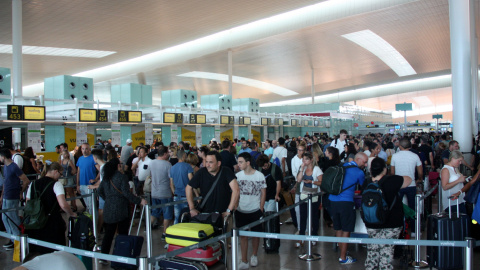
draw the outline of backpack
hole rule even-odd
[[[342,189],[344,181],[345,173],[348,168],[356,167],[358,166],[352,165],[348,166],[344,166],[340,165],[334,166],[329,167],[324,173],[322,182],[320,188],[327,193],[334,195],[338,195],[344,191],[357,184],[356,183],[344,189]]]
[[[39,196],[36,187],[35,182],[33,182],[31,189],[31,199],[27,201],[26,205],[24,209],[24,213],[25,219],[24,217],[23,224],[25,229],[40,229],[44,228],[48,220],[49,215],[51,214],[54,208],[47,214],[45,207],[41,199],[42,196],[45,192],[53,183],[53,182],[48,183]]]
[[[362,219],[367,225],[369,224],[380,225],[385,223],[389,215],[391,210],[396,202],[397,197],[396,195],[391,205],[389,207],[385,199],[384,193],[380,185],[376,182],[370,182],[362,192],[362,198],[360,210],[361,215]]]
[[[78,218],[71,218],[70,222],[71,226],[68,236],[71,242],[71,247],[80,249],[85,250],[93,251],[95,244],[95,238],[93,234],[93,224],[92,217],[87,211],[82,214],[78,214]]]
[[[275,157],[272,163],[276,165],[277,166],[281,167],[281,163],[279,158],[277,157]]]
[[[256,165],[256,161],[261,154],[261,152],[256,152],[256,154],[255,155],[251,155],[252,158],[251,163],[252,168],[256,169],[257,170],[259,169],[257,163]],[[253,152],[249,153],[252,154],[252,153]]]

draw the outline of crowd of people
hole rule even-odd
[[[428,172],[438,170],[441,175],[441,183],[443,196],[442,209],[456,212],[456,207],[448,209],[447,198],[453,195],[457,200],[461,212],[467,213],[463,195],[477,179],[465,184],[467,177],[458,171],[462,164],[471,170],[477,176],[480,159],[480,143],[478,137],[473,138],[472,162],[465,162],[457,141],[451,139],[451,134],[415,133],[403,135],[379,134],[353,136],[343,129],[337,136],[331,137],[308,135],[291,138],[287,135],[278,139],[259,142],[243,138],[218,142],[213,138],[207,146],[191,146],[186,142],[172,142],[167,146],[160,142],[132,147],[132,140],[128,139],[119,154],[111,145],[110,141],[98,143],[92,147],[88,144],[83,144],[70,153],[66,142],[57,146],[58,161],[37,162],[31,148],[27,148],[23,157],[12,149],[0,149],[0,160],[3,164],[2,208],[6,209],[18,206],[26,190],[26,200],[31,198],[31,190],[48,190],[42,198],[50,211],[48,227],[56,230],[36,230],[30,235],[61,245],[65,244],[65,225],[60,210],[75,218],[78,208],[74,199],[69,207],[65,198],[89,193],[98,188],[99,200],[98,206],[92,205],[90,200],[85,200],[86,211],[92,212],[93,207],[99,208],[98,232],[104,232],[101,253],[109,253],[115,233],[126,234],[131,216],[130,204],[147,204],[142,195],[148,195],[152,206],[183,200],[181,204],[153,209],[151,213],[152,229],[158,229],[163,219],[162,239],[168,227],[179,222],[182,213],[189,213],[193,218],[200,213],[219,212],[224,217],[235,215],[237,228],[258,220],[268,211],[276,211],[276,204],[284,199],[289,192],[296,202],[320,191],[323,175],[330,167],[342,166],[346,169],[342,192],[337,195],[325,194],[322,198],[314,197],[310,214],[306,203],[290,210],[291,221],[301,235],[307,234],[307,217],[312,216],[312,235],[318,235],[320,220],[319,209],[323,209],[323,216],[326,226],[333,227],[336,237],[349,237],[354,230],[356,218],[356,210],[354,200],[355,191],[374,181],[383,187],[387,202],[393,209],[386,222],[380,225],[367,225],[368,235],[373,238],[397,238],[404,225],[402,199],[405,194],[410,208],[415,209],[415,194]],[[368,254],[365,263],[366,269],[392,269],[393,246],[383,245],[368,245]],[[239,270],[258,265],[259,238],[253,238],[250,259],[247,238],[242,236],[240,242],[242,254]],[[18,224],[22,223],[16,212],[6,212],[1,217],[8,233],[19,235]],[[358,260],[347,253],[347,243],[339,243],[339,264],[354,264]],[[29,179],[30,169],[32,174],[42,172],[39,180]],[[65,190],[57,180],[62,177],[68,179]],[[193,199],[198,196],[208,198],[200,205]],[[263,231],[262,225],[250,229],[254,231]],[[10,241],[3,246],[8,249],[14,248]],[[300,248],[304,243],[298,242],[293,245]],[[410,225],[412,235],[416,233]]]

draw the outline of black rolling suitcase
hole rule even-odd
[[[161,260],[158,263],[160,270],[206,270],[208,269],[206,265],[204,263],[183,258],[177,257],[172,257],[174,258],[169,258]]]
[[[459,208],[457,202],[457,216],[452,218],[451,210],[449,214],[443,213],[433,214],[429,216],[428,220],[427,239],[430,240],[455,241],[462,241],[469,236],[469,219],[467,215],[459,213]],[[462,247],[450,247],[428,246],[427,249],[427,260],[430,266],[439,269],[437,270],[463,269],[464,251]],[[449,207],[450,205],[450,199],[449,201]]]
[[[276,217],[269,220],[263,223],[264,225],[264,231],[267,233],[280,233],[280,221],[279,216],[276,216]],[[265,237],[264,240],[264,248],[266,253],[278,253],[280,245],[280,239],[276,239]],[[276,213],[277,212],[265,212],[265,217],[267,217]],[[277,211],[278,213],[278,201],[276,204]]]
[[[115,240],[115,243],[113,251],[113,255],[125,257],[136,258],[140,255],[142,249],[144,238],[140,236],[118,235]],[[136,269],[139,268],[135,265],[131,265],[112,261],[110,266],[114,269]]]

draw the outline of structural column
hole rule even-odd
[[[472,147],[472,112],[471,100],[472,94],[471,81],[471,35],[470,30],[471,26],[470,21],[472,19],[470,15],[470,0],[449,0],[450,37],[451,47],[452,88],[453,122],[453,133],[454,139],[458,141],[463,153],[469,153]]]
[[[13,82],[13,87],[12,96],[22,96],[23,91],[22,90],[22,42],[22,0],[12,0],[12,38],[13,68],[12,72]]]

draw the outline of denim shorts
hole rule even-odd
[[[159,218],[163,213],[163,218],[167,220],[173,220],[174,214],[174,209],[173,205],[157,208],[152,210],[152,215],[157,218]],[[173,201],[173,198],[159,199],[152,198],[152,206],[163,204],[165,204]]]

